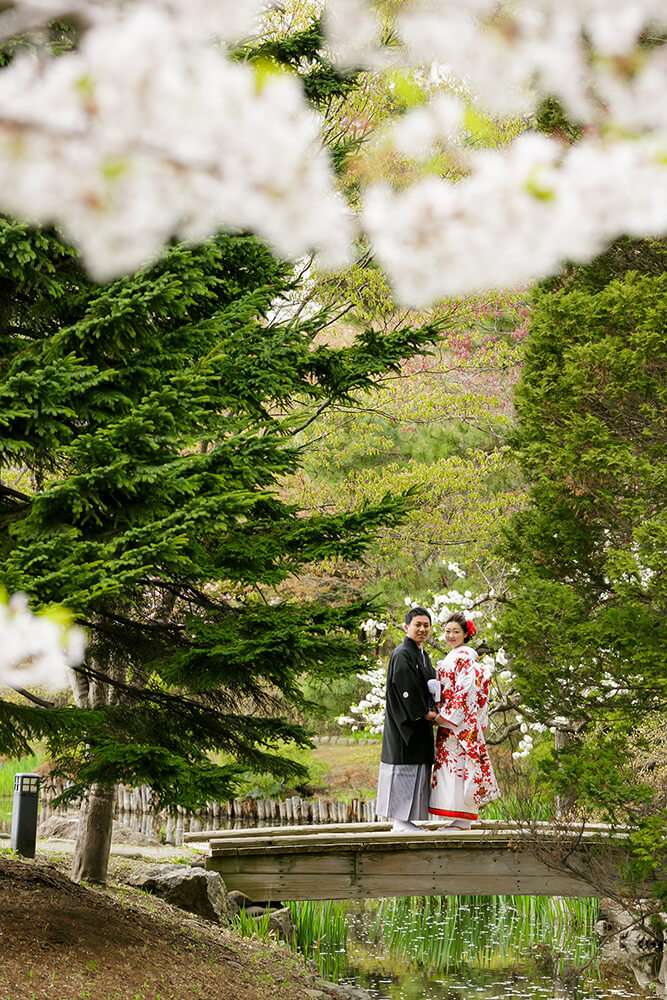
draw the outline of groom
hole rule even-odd
[[[406,612],[404,628],[406,637],[391,655],[388,668],[385,718],[376,808],[377,814],[394,820],[393,830],[402,832],[420,830],[413,821],[419,819],[427,819],[431,771],[434,757],[433,722],[437,714],[428,681],[435,680],[435,672],[423,647],[431,632],[431,616],[423,607],[415,607]]]

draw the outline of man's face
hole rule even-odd
[[[421,646],[429,637],[431,629],[431,623],[428,617],[421,615],[417,615],[411,619],[409,623],[404,625],[404,629],[408,637]]]

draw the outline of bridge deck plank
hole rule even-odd
[[[191,843],[215,840],[242,840],[268,837],[277,838],[296,836],[306,836],[335,833],[355,833],[368,832],[373,834],[392,832],[392,823],[372,822],[374,823],[347,823],[315,824],[274,827],[270,826],[202,831],[184,834],[184,841]],[[503,820],[481,820],[476,823],[475,830],[498,831],[513,829],[528,829],[541,832],[554,829],[554,824],[542,821],[520,824]],[[606,824],[587,823],[584,828],[587,833],[622,832],[622,827],[613,828]],[[558,828],[559,833],[570,832],[576,835],[582,828],[581,824],[560,824]],[[436,831],[443,821],[428,821],[418,825],[425,830]]]

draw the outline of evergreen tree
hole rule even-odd
[[[316,600],[300,603],[280,599],[279,584],[314,559],[360,557],[374,528],[402,517],[406,498],[388,497],[362,510],[312,517],[281,500],[280,478],[297,467],[301,455],[292,442],[298,429],[333,402],[342,402],[435,337],[434,328],[405,328],[381,336],[367,329],[348,348],[319,347],[314,339],[331,317],[322,311],[306,317],[297,307],[279,309],[298,293],[291,273],[254,238],[221,236],[196,248],[175,246],[151,269],[101,288],[88,281],[72,252],[51,234],[0,222],[0,504],[3,581],[10,591],[25,590],[39,607],[55,602],[69,607],[91,637],[86,662],[74,675],[75,705],[50,705],[28,693],[0,701],[0,748],[18,754],[34,739],[45,739],[59,770],[73,780],[72,796],[89,789],[73,870],[77,879],[105,880],[115,782],[149,782],[159,804],[196,805],[233,794],[235,776],[243,769],[297,775],[297,764],[274,756],[277,741],[307,741],[293,710],[304,704],[298,680],[305,672],[334,675],[349,670],[357,655],[354,634],[367,608],[361,603],[338,607]],[[220,767],[210,759],[219,749],[239,763]]]
[[[504,551],[517,569],[512,601],[503,612],[501,628],[504,644],[513,652],[518,690],[537,718],[570,736],[544,768],[557,791],[614,822],[626,819],[651,832],[651,853],[664,845],[667,819],[633,768],[633,758],[648,724],[662,725],[667,704],[667,675],[662,658],[667,640],[667,452],[665,446],[667,435],[667,244],[621,240],[590,266],[572,269],[537,293],[521,382],[516,397],[519,426],[516,438],[520,460],[530,485],[530,507],[514,516]]]

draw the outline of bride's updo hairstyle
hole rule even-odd
[[[471,620],[466,619],[464,613],[460,611],[455,611],[446,620],[445,625],[450,622],[454,622],[460,625],[464,634],[464,640],[467,644],[476,632],[475,626]]]

